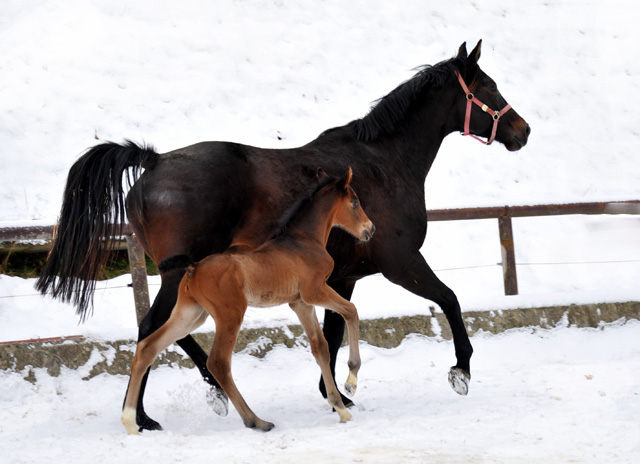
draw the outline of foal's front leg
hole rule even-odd
[[[350,351],[348,364],[350,372],[345,385],[345,389],[350,396],[354,395],[357,388],[357,375],[361,365],[361,360],[359,350],[359,317],[355,305],[349,301],[343,298],[329,286],[325,284],[321,288],[310,294],[311,300],[305,299],[310,304],[315,304],[323,306],[332,310],[341,315],[344,319],[346,323],[348,331],[348,338]]]
[[[322,333],[319,323],[316,316],[314,307],[299,300],[293,303],[290,303],[290,307],[295,311],[308,337],[311,347],[312,353],[321,369],[323,379],[327,393],[327,399],[329,403],[338,413],[340,417],[340,421],[344,422],[351,419],[351,413],[347,410],[335,385],[335,381],[331,372],[330,361],[330,355],[327,341]]]

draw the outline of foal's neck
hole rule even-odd
[[[336,213],[334,206],[336,197],[338,193],[332,190],[328,191],[322,191],[314,196],[307,207],[303,209],[293,221],[286,233],[288,235],[298,235],[319,243],[326,247],[329,235],[334,224]]]

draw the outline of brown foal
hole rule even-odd
[[[358,197],[350,186],[352,172],[350,168],[341,179],[326,178],[281,233],[254,250],[244,253],[215,254],[186,267],[187,271],[180,284],[177,302],[168,321],[154,333],[138,343],[137,351],[132,364],[130,382],[121,420],[129,434],[137,434],[136,407],[143,376],[160,352],[204,323],[209,314],[215,319],[216,329],[207,367],[225,391],[247,427],[268,431],[275,425],[258,418],[246,403],[237,388],[231,374],[231,357],[247,306],[268,307],[288,303],[297,315],[308,337],[313,355],[320,366],[327,392],[328,402],[338,413],[341,421],[349,420],[351,415],[344,405],[331,374],[329,350],[314,309],[315,305],[331,309],[345,318],[350,348],[348,365],[350,370],[345,386],[348,393],[355,394],[360,360],[358,341],[359,320],[356,307],[325,284],[335,264],[325,248],[332,227],[338,226],[362,241],[370,240],[375,227],[361,208]]]

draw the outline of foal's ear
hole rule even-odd
[[[347,190],[351,181],[352,177],[352,170],[350,166],[347,171],[342,178],[338,181],[337,186],[338,190]]]

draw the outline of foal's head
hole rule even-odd
[[[334,206],[335,215],[333,225],[341,228],[355,237],[362,241],[367,241],[374,235],[375,227],[362,208],[358,197],[350,185],[352,177],[352,171],[350,166],[344,176],[337,181],[336,185],[336,189],[338,193],[338,197]]]

